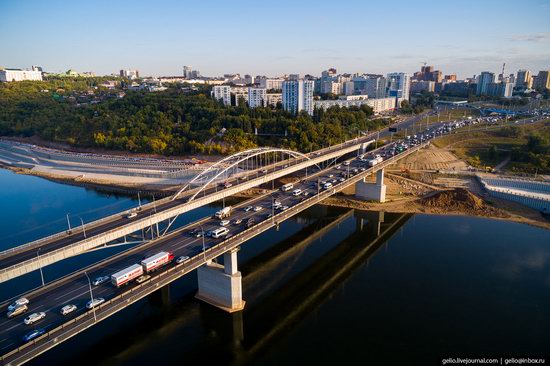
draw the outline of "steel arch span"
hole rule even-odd
[[[206,180],[206,182],[201,185],[198,191],[193,194],[188,200],[191,201],[200,193],[213,182],[233,170],[237,170],[240,165],[251,160],[256,171],[261,167],[255,159],[258,159],[269,154],[281,154],[281,156],[287,155],[289,157],[311,159],[310,157],[302,153],[287,149],[267,147],[261,147],[239,152],[220,160],[197,175],[176,193],[172,196],[172,200],[176,199],[181,194],[194,183]],[[278,163],[276,157],[271,163]],[[281,158],[280,162],[285,160]],[[264,159],[263,161],[268,161],[268,159]]]

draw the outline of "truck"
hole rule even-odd
[[[379,155],[375,155],[374,157],[368,160],[367,161],[369,165],[369,166],[373,166],[383,161],[383,158]]]
[[[144,267],[139,264],[135,264],[131,266],[117,272],[111,276],[111,280],[112,284],[118,287],[128,283],[144,274]]]
[[[221,220],[222,219],[229,217],[231,215],[232,207],[230,206],[228,206],[220,210],[215,213],[215,217]]]
[[[145,273],[151,272],[171,262],[174,258],[173,253],[169,252],[161,252],[154,255],[144,259],[141,261],[141,265]]]

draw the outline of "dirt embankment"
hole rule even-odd
[[[440,191],[428,196],[419,199],[418,203],[428,208],[433,213],[462,212],[460,213],[479,216],[494,217],[508,217],[505,212],[496,208],[490,206],[481,198],[462,188],[457,188],[453,190]]]

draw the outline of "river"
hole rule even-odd
[[[243,297],[247,302],[244,312],[229,315],[195,300],[196,278],[195,272],[172,284],[168,291],[156,293],[32,361],[32,365],[95,364],[118,365],[243,364],[281,365],[294,364],[367,364],[377,365],[418,364],[430,365],[445,357],[500,356],[533,357],[548,354],[550,334],[550,231],[521,224],[482,218],[455,216],[387,214],[329,207],[318,205],[246,243],[239,253],[240,269],[243,275]],[[4,209],[0,211],[1,249],[66,229],[68,212],[72,225],[132,207],[137,204],[135,197],[109,194],[0,170],[0,196]],[[97,251],[44,270],[47,279],[53,280],[59,271],[70,271],[124,248]],[[0,285],[2,298],[39,284],[39,275],[32,273],[23,278]],[[181,218],[180,225],[211,213],[216,207],[211,205]]]

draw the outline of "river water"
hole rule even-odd
[[[229,315],[195,300],[196,274],[191,274],[172,284],[167,291],[158,292],[32,361],[31,365],[110,365],[251,364],[274,365],[307,364],[431,365],[446,357],[501,356],[532,357],[549,354],[550,324],[550,231],[521,224],[474,217],[388,214],[328,207],[318,205],[246,243],[239,253],[239,263],[243,278],[243,297],[247,302],[244,312]],[[1,249],[65,229],[67,212],[73,225],[128,208],[138,204],[134,197],[109,194],[0,170],[0,197],[4,209],[0,211]],[[51,280],[61,271],[70,271],[122,249],[95,252],[45,270],[45,276]],[[39,275],[30,274],[23,278],[0,285],[1,298],[15,295],[18,291],[38,285]],[[216,207],[211,205],[181,219],[180,225],[211,213]]]

